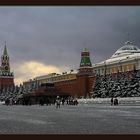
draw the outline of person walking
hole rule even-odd
[[[118,105],[118,99],[116,97],[116,105]]]
[[[57,96],[56,101],[56,108],[60,108],[60,101],[61,103],[59,96]]]
[[[62,100],[62,105],[64,105],[65,101],[64,97]]]
[[[113,104],[113,96],[111,99],[111,107]]]
[[[118,99],[116,97],[114,100],[114,105],[118,105]]]

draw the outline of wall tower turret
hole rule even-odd
[[[89,51],[85,48],[81,53],[81,59],[79,71],[79,74],[89,74],[93,73],[93,71],[92,64],[90,59],[90,55]]]

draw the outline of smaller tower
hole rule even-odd
[[[90,55],[89,51],[85,48],[81,53],[81,59],[79,71],[79,74],[89,74],[93,73],[93,70],[90,58]]]
[[[79,93],[78,94],[85,97],[86,99],[86,97],[90,97],[90,92],[92,88],[90,87],[92,87],[91,82],[91,77],[94,77],[93,69],[92,64],[90,59],[90,55],[89,51],[85,48],[81,53],[81,60],[80,64],[79,71],[77,74],[77,88]]]

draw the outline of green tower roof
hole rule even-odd
[[[87,66],[92,66],[91,63],[90,58],[88,57],[83,57],[81,58],[80,67]]]
[[[81,58],[80,67],[84,67],[89,66],[91,67],[92,65],[90,59],[89,53],[86,48],[85,48],[83,52],[81,54]]]

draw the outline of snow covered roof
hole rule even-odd
[[[137,60],[140,59],[140,49],[136,46],[131,43],[133,42],[128,41],[124,43],[126,44],[120,48],[108,59],[99,63],[95,64],[93,64],[93,67],[97,67],[103,65],[115,64],[116,63],[129,61],[133,60]]]
[[[125,45],[123,46],[114,53],[111,57],[112,58],[118,57],[131,54],[134,53],[140,53],[140,50],[137,46],[133,45],[133,43],[129,41],[125,42]]]

